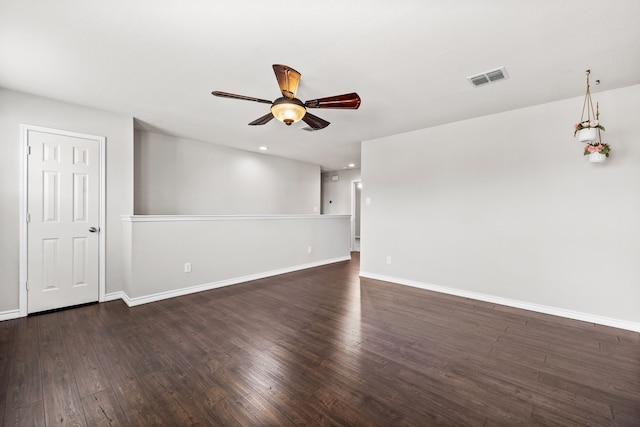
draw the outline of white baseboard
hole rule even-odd
[[[183,288],[154,294],[145,296],[131,298],[125,292],[121,292],[109,294],[109,296],[115,296],[116,293],[130,307],[149,303],[166,299],[214,289],[269,277],[320,266],[350,260],[350,256],[346,256],[337,258],[319,261],[276,270],[268,271],[240,277]]]
[[[17,310],[12,310],[0,312],[0,321],[2,321],[20,318],[20,310],[16,309]]]
[[[114,292],[105,294],[104,299],[102,302],[115,301],[113,300],[123,299],[127,295],[122,291],[118,291]]]
[[[360,271],[360,277],[384,281],[447,294],[511,307],[578,320],[597,324],[636,332],[640,332],[640,323],[633,322],[564,309],[500,297],[484,294],[430,284],[399,278]]]

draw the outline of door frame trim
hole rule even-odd
[[[106,241],[105,237],[106,229],[106,137],[92,135],[26,124],[20,124],[20,133],[21,137],[20,146],[20,180],[19,201],[20,205],[19,226],[20,257],[19,270],[19,317],[25,317],[28,313],[27,297],[28,298],[27,288],[28,268],[27,270],[28,252],[27,227],[28,197],[28,136],[30,131],[36,131],[92,140],[98,142],[100,159],[99,170],[99,208],[98,212],[100,229],[98,247],[99,254],[98,265],[98,302],[105,302],[106,286]]]

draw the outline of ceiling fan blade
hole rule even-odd
[[[251,101],[257,102],[261,103],[272,104],[272,101],[257,98],[234,94],[225,92],[218,91],[214,91],[213,90],[212,95],[220,97],[235,99]]]
[[[248,125],[263,125],[267,123],[275,117],[273,115],[270,111],[269,113],[249,123]]]
[[[352,93],[306,101],[304,105],[308,108],[323,108],[346,109],[358,109],[362,101],[356,92]]]
[[[295,98],[301,75],[299,72],[285,65],[278,64],[274,64],[273,67],[279,86],[283,96],[287,98],[291,99]]]
[[[322,129],[326,127],[331,123],[323,119],[308,112],[307,112],[304,117],[303,116],[302,120],[313,129],[316,130]]]

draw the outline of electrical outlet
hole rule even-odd
[[[312,253],[312,247],[310,246],[308,246],[307,250],[309,254]]]
[[[392,261],[391,256],[387,256],[386,259],[386,264],[390,264],[388,265],[392,264]]]
[[[184,264],[184,272],[186,273],[190,273],[191,271],[192,266],[190,262]]]

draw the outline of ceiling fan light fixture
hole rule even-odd
[[[271,112],[276,119],[284,123],[288,126],[301,120],[306,115],[306,109],[303,103],[295,98],[292,99],[283,97],[275,100],[271,108]]]

